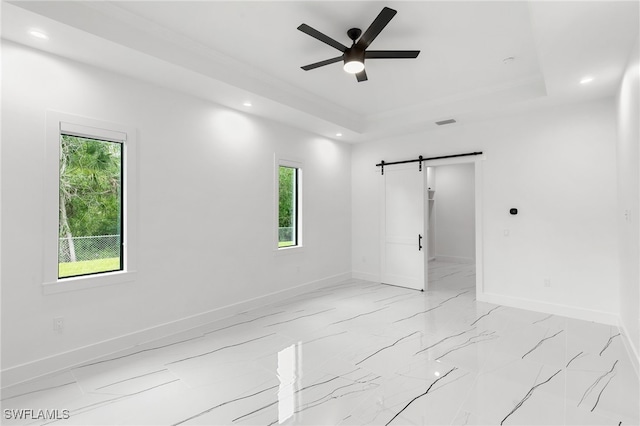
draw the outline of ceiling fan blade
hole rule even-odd
[[[347,47],[335,40],[322,33],[307,25],[303,23],[297,29],[339,50],[343,53],[347,48]]]
[[[380,50],[376,51],[365,51],[365,59],[382,59],[405,58],[415,58],[419,55],[420,51],[402,50]]]
[[[367,81],[368,79],[367,77],[366,70],[362,70],[361,72],[357,73],[356,74],[357,81],[360,82]]]
[[[334,63],[339,62],[343,60],[343,56],[339,56],[337,57],[318,62],[304,66],[300,67],[304,70],[307,71],[320,67]]]
[[[362,35],[356,44],[358,48],[365,50],[390,21],[394,17],[397,12],[396,10],[386,7],[383,8],[383,9],[366,31]]]

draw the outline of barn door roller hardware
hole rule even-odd
[[[381,167],[381,174],[384,175],[384,167],[387,166],[399,164],[405,164],[409,163],[418,162],[419,164],[419,171],[422,171],[422,162],[425,161],[441,159],[470,156],[480,155],[484,153],[481,152],[471,152],[473,153],[456,154],[443,156],[424,158],[420,156],[416,159],[399,161],[393,162],[385,162],[384,160],[377,164],[376,165],[377,167]]]

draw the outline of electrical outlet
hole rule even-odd
[[[62,331],[64,328],[64,318],[62,317],[57,317],[53,318],[53,330],[59,332],[57,333],[62,333]]]
[[[544,287],[551,287],[551,282],[550,278],[544,278]]]

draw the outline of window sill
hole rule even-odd
[[[304,246],[292,246],[290,247],[281,247],[274,249],[274,256],[278,256],[295,254],[302,253],[306,250]]]
[[[96,275],[66,278],[52,282],[47,282],[42,284],[43,290],[43,294],[47,295],[73,291],[84,290],[92,288],[110,285],[127,283],[135,281],[136,275],[136,271],[120,271]]]

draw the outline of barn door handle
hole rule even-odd
[[[418,234],[418,250],[421,251],[422,249],[422,238],[423,238],[421,234]]]

